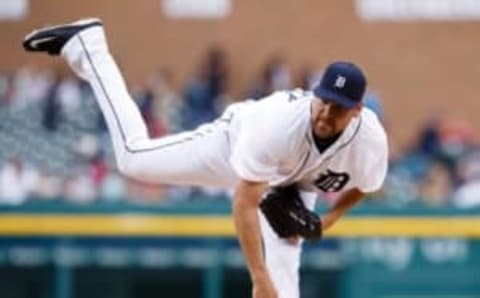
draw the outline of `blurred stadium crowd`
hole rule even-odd
[[[89,86],[71,75],[61,75],[51,70],[25,66],[14,73],[0,73],[0,205],[18,205],[30,201],[50,201],[63,200],[79,203],[128,201],[148,204],[167,203],[183,200],[194,200],[199,198],[222,199],[228,197],[228,190],[204,188],[192,188],[149,185],[120,177],[115,168],[108,132]],[[372,204],[385,204],[393,206],[406,206],[419,203],[431,206],[441,206],[450,205],[465,208],[480,204],[480,154],[478,137],[465,120],[452,118],[447,111],[435,110],[419,131],[414,141],[404,148],[397,148],[394,140],[390,140],[391,164],[387,180],[377,199],[369,200]],[[218,116],[226,105],[234,100],[229,93],[230,71],[224,51],[220,48],[213,48],[208,51],[196,72],[180,88],[169,70],[161,69],[152,75],[148,81],[142,84],[130,84],[130,90],[142,113],[151,135],[155,137],[195,127]],[[258,99],[274,91],[296,87],[310,89],[321,75],[321,71],[307,67],[298,75],[294,74],[287,62],[279,56],[272,56],[265,64],[241,97]],[[365,98],[366,105],[375,111],[388,127],[388,119],[384,115],[380,96],[371,90]]]

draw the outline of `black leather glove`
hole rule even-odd
[[[267,194],[260,204],[260,208],[273,230],[282,238],[287,238],[300,236],[308,240],[319,240],[322,236],[322,226],[320,217],[315,213],[306,208],[295,185],[272,188]]]

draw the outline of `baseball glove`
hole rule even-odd
[[[308,240],[319,240],[322,235],[322,228],[320,216],[306,208],[295,185],[283,187],[275,187],[270,190],[260,204],[260,208],[272,228],[280,238],[287,238],[300,236]]]

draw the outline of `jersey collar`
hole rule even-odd
[[[323,153],[319,151],[314,141],[313,128],[311,122],[311,117],[312,109],[310,105],[310,113],[308,129],[307,135],[307,139],[311,147],[310,150],[317,156],[322,160],[329,159],[350,144],[354,139],[360,129],[362,122],[361,112],[359,116],[352,118],[347,126],[338,139],[327,148]]]

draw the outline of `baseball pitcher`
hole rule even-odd
[[[380,189],[386,175],[388,151],[385,132],[374,113],[362,106],[362,98],[367,84],[363,72],[351,62],[336,62],[329,65],[320,83],[312,92],[297,90],[277,92],[258,101],[247,101],[230,105],[219,119],[190,131],[157,139],[149,138],[143,119],[128,92],[123,78],[109,50],[102,23],[99,19],[86,19],[74,23],[40,29],[27,35],[22,44],[27,51],[46,52],[51,55],[61,55],[77,75],[90,83],[107,123],[111,137],[118,169],[127,176],[146,181],[179,185],[219,186],[234,188],[233,217],[238,237],[252,280],[254,298],[299,298],[299,267],[302,239],[318,239],[349,209],[363,198],[365,194]],[[327,213],[320,217],[312,211],[318,192],[341,192],[342,194]]]

